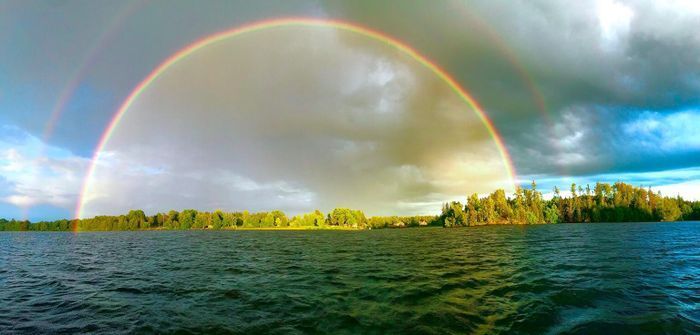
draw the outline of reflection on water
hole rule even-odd
[[[78,233],[0,233],[0,333],[75,332],[165,332],[182,331],[209,333],[447,333],[685,333],[700,332],[700,223],[675,223],[633,224],[582,224],[523,227],[501,226],[459,229],[414,229],[359,231],[189,231]]]

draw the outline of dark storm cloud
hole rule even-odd
[[[524,173],[579,174],[648,169],[655,170],[698,165],[696,151],[658,152],[652,148],[637,149],[636,139],[621,131],[620,124],[634,121],[642,112],[672,113],[700,106],[700,38],[696,31],[700,23],[700,9],[691,1],[652,2],[648,1],[598,1],[576,2],[541,1],[451,1],[439,6],[422,2],[397,3],[368,1],[332,3],[328,12],[345,13],[356,20],[394,33],[445,66],[484,106],[504,135],[520,171]],[[551,143],[578,133],[582,141],[575,147]],[[546,104],[546,117],[530,94],[533,89],[542,93]],[[567,124],[574,114],[581,123]],[[426,20],[427,17],[440,17],[440,20]],[[532,79],[534,86],[530,87],[527,76]],[[525,71],[525,77],[517,74],[519,70]]]
[[[700,41],[693,29],[700,21],[700,12],[685,9],[679,2],[668,2],[664,5],[651,2],[599,1],[568,3],[552,1],[510,3],[490,2],[475,5],[489,23],[501,32],[503,37],[523,60],[545,94],[553,111],[576,104],[601,104],[615,106],[640,107],[646,109],[672,109],[698,102],[698,80],[700,76],[700,64],[697,55],[700,50]],[[666,27],[660,27],[660,22],[670,22]]]
[[[25,129],[34,141],[41,139],[52,109],[77,71],[84,71],[48,143],[82,157],[89,157],[107,123],[126,96],[154,68],[173,53],[201,37],[252,21],[285,16],[308,16],[352,21],[400,39],[443,67],[482,104],[503,135],[520,173],[525,177],[600,176],[606,174],[684,169],[700,165],[700,147],[697,143],[700,102],[700,8],[696,1],[504,1],[202,1],[162,1],[143,2],[17,1],[0,3],[0,123]],[[307,120],[309,127],[327,125],[327,133],[315,133],[328,139],[328,146],[363,159],[368,149],[379,151],[390,166],[404,161],[409,167],[386,174],[384,179],[402,175],[413,183],[396,182],[410,207],[440,201],[444,194],[459,191],[460,185],[447,192],[444,185],[436,188],[432,175],[422,175],[409,166],[436,165],[454,149],[426,134],[446,132],[446,138],[454,138],[459,129],[433,129],[420,118],[400,124],[365,124],[356,120],[362,109],[387,97],[406,103],[406,109],[428,111],[442,108],[433,104],[444,99],[410,101],[399,87],[394,93],[363,84],[364,70],[344,78],[357,84],[344,103],[348,110],[342,125],[330,126],[323,118]],[[275,142],[281,156],[294,154],[295,148],[286,138],[285,127],[294,122],[292,107],[287,116],[272,113],[257,123],[276,133],[266,140]],[[293,180],[277,183],[263,179],[257,182],[260,200],[272,189],[299,195],[313,188]],[[318,87],[298,82],[298,91],[282,98],[299,109],[332,86]],[[412,88],[427,95],[442,93],[427,80]],[[390,135],[419,129],[426,130],[401,142]],[[343,41],[347,48],[368,50],[368,46],[351,38]],[[256,83],[243,81],[235,88],[243,92],[256,92]],[[465,137],[456,149],[479,139]],[[303,87],[316,87],[317,96],[303,91]],[[387,128],[389,134],[379,135],[374,126]],[[543,97],[544,111],[538,104],[537,93]],[[299,48],[312,48],[311,43],[300,43]],[[393,145],[376,146],[378,139]],[[289,207],[298,207],[300,203],[290,200]],[[304,78],[310,82],[326,78]],[[287,108],[278,108],[275,113],[283,113]],[[357,188],[369,186],[358,182]]]
[[[338,18],[360,23],[397,37],[444,66],[484,105],[508,140],[508,144],[514,152],[524,152],[520,140],[546,122],[531,93],[535,90],[542,93],[549,113],[556,123],[558,115],[573,107],[667,111],[700,104],[700,38],[695,32],[700,20],[697,8],[692,2],[602,1],[577,2],[539,1],[447,1],[443,2],[405,1],[353,1],[209,2],[205,3],[173,2],[125,3],[95,6],[80,0],[49,4],[37,2],[11,4],[3,16],[0,39],[10,52],[3,53],[3,70],[8,74],[2,83],[0,106],[9,121],[40,135],[51,109],[66,81],[85,59],[86,53],[95,43],[104,43],[86,74],[84,86],[105,94],[97,95],[76,93],[56,131],[54,142],[87,156],[109,117],[133,87],[162,60],[188,43],[208,34],[258,19],[294,15]],[[541,168],[525,157],[516,156],[516,164],[527,172]],[[107,40],[100,40],[107,28],[115,30]],[[76,124],[84,124],[82,133],[70,128]],[[123,11],[123,20],[107,27]]]

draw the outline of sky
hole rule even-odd
[[[528,185],[535,179],[545,194],[555,186],[622,181],[691,199],[700,199],[700,36],[700,5],[695,1],[438,1],[121,1],[1,1],[0,7],[0,217],[37,220],[67,218],[98,215],[123,213],[137,207],[152,213],[171,209],[282,210],[293,213],[344,206],[363,209],[370,215],[436,213],[442,202],[513,186],[497,140],[475,111],[445,79],[396,45],[331,25],[284,26],[247,32],[200,48],[167,68],[132,101],[97,155],[96,151],[113,117],[138,85],[169,57],[208,36],[256,22],[290,17],[341,21],[391,37],[439,67],[476,101],[498,132],[516,171],[515,184]]]

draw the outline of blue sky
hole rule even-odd
[[[477,99],[502,133],[523,185],[536,178],[545,192],[557,184],[567,190],[569,183],[613,182],[619,180],[693,198],[700,199],[700,63],[700,38],[696,32],[700,8],[694,1],[624,1],[602,0],[572,4],[559,1],[456,1],[434,2],[355,1],[351,2],[299,1],[134,1],[112,2],[70,1],[0,1],[0,131],[0,217],[37,220],[72,217],[82,180],[98,140],[117,108],[136,85],[164,59],[199,38],[249,22],[277,17],[298,16],[347,20],[395,36],[442,66]],[[287,197],[300,196],[283,203],[291,206],[321,196],[307,179],[254,179],[236,174],[233,182]],[[441,201],[435,192],[411,199],[427,203]],[[158,167],[144,165],[140,171],[146,175],[165,171]],[[54,126],[46,125],[57,108],[61,113]],[[543,96],[544,110],[535,101],[533,91]],[[220,204],[200,204],[205,209]]]

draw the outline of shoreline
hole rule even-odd
[[[619,222],[566,222],[551,224],[553,223],[525,224],[485,224],[469,226],[446,227],[436,226],[410,227],[393,227],[366,229],[364,228],[339,227],[250,227],[231,229],[232,228],[214,229],[203,229],[199,228],[183,229],[169,229],[157,228],[126,230],[81,230],[77,231],[65,230],[0,230],[0,233],[29,233],[33,232],[46,233],[100,233],[123,232],[165,232],[188,231],[202,231],[221,232],[226,231],[230,232],[241,231],[356,231],[389,230],[439,229],[456,230],[493,227],[507,227],[509,226],[522,228],[529,227],[536,227],[558,225],[575,225],[620,224],[647,224],[670,223],[695,223],[700,224],[700,220],[679,220],[677,221],[641,221]]]

